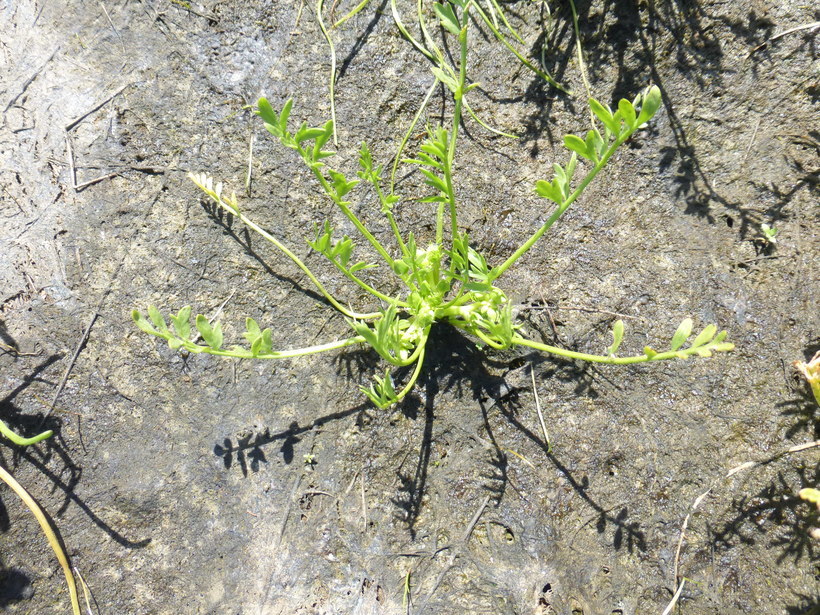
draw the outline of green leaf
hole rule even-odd
[[[246,320],[246,332],[243,333],[243,337],[250,343],[253,344],[261,335],[261,330],[258,324],[253,318],[247,317]]]
[[[618,108],[624,121],[629,128],[634,128],[637,126],[636,121],[636,114],[635,109],[632,103],[625,99],[621,99],[618,104]]]
[[[322,136],[326,133],[324,128],[308,128],[304,123],[300,128],[298,132],[294,136],[295,141],[300,144],[305,141],[317,138]]]
[[[653,350],[651,347],[647,346],[644,347],[644,355],[651,359],[653,357],[658,354],[657,351]]]
[[[359,183],[359,180],[348,181],[343,174],[328,167],[328,172],[331,177],[334,189],[338,198],[341,199],[354,187]]]
[[[251,351],[254,356],[257,356],[271,353],[272,351],[271,330],[267,327],[254,341],[251,346]]]
[[[278,128],[280,127],[280,121],[272,107],[266,98],[263,97],[258,100],[256,112],[266,124],[268,124]]]
[[[710,324],[702,330],[691,344],[691,348],[697,348],[706,344],[712,340],[715,336],[717,329],[716,325]]]
[[[205,316],[200,314],[196,318],[196,326],[199,332],[208,346],[214,350],[218,350],[221,348],[223,340],[223,336],[221,328],[221,323],[217,321],[213,326],[210,324]]]
[[[623,321],[619,319],[613,325],[612,331],[613,337],[613,342],[607,350],[607,355],[615,355],[623,340],[624,334],[624,325]]]
[[[161,335],[157,330],[153,328],[146,318],[137,310],[132,310],[132,318],[139,329],[146,333],[153,335]]]
[[[365,261],[360,261],[352,266],[348,269],[349,273],[353,274],[361,270],[373,268],[377,267],[377,264],[367,263],[363,262]]]
[[[152,322],[159,332],[164,333],[168,333],[169,331],[166,323],[164,318],[161,314],[155,307],[156,306],[151,305],[148,309],[148,313],[150,318]]]
[[[564,144],[568,149],[589,160],[594,161],[594,156],[593,152],[589,150],[585,141],[576,135],[566,135],[564,138]]]
[[[455,78],[441,69],[437,67],[431,67],[431,70],[436,78],[444,84],[451,92],[455,93],[458,88],[458,83]]]
[[[662,98],[660,89],[656,86],[652,86],[647,89],[642,98],[642,103],[640,113],[636,121],[639,126],[650,120],[655,114],[662,104]]]
[[[603,105],[593,98],[589,98],[589,105],[591,109],[596,116],[612,134],[617,135],[619,131],[619,123],[609,108]]]
[[[288,99],[285,103],[283,107],[282,111],[279,117],[279,126],[283,134],[287,133],[287,123],[289,118],[293,103],[293,99]]]
[[[185,339],[190,338],[190,324],[191,306],[185,306],[181,308],[176,316],[170,316],[175,331],[178,337]]]
[[[564,200],[564,195],[560,186],[555,182],[551,182],[544,180],[538,180],[535,186],[535,190],[538,195],[551,200],[560,205]]]
[[[445,4],[434,3],[433,7],[434,11],[439,18],[442,26],[449,32],[457,36],[460,34],[461,26],[459,21],[451,5]]]
[[[691,335],[693,326],[693,320],[687,317],[680,325],[673,336],[670,347],[672,351],[677,351]]]

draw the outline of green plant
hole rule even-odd
[[[761,234],[760,238],[764,245],[776,245],[777,241],[776,237],[780,230],[766,223],[762,223],[760,227]]]
[[[430,129],[416,157],[405,162],[417,166],[433,193],[420,200],[435,207],[435,241],[423,248],[412,233],[402,234],[392,211],[402,197],[383,188],[382,167],[375,164],[366,143],[360,149],[358,179],[352,180],[326,163],[334,153],[323,148],[333,136],[332,120],[320,127],[309,127],[304,122],[293,132],[288,123],[293,103],[289,100],[278,114],[265,98],[259,100],[257,111],[268,131],[303,160],[329,198],[350,221],[404,288],[395,296],[378,290],[360,274],[379,263],[353,258],[354,242],[349,236],[338,238],[328,221],[319,227],[309,246],[321,254],[348,279],[383,304],[380,309],[369,312],[353,311],[331,294],[296,254],[245,215],[233,194],[227,197],[222,186],[203,174],[191,174],[191,179],[221,208],[250,227],[290,258],[309,278],[329,303],[346,317],[354,335],[329,343],[279,352],[272,348],[271,329],[262,329],[253,318],[247,318],[244,336],[248,345],[225,348],[221,324],[198,315],[193,322],[204,343],[192,339],[191,308],[187,306],[170,316],[171,326],[157,309],[149,306],[147,317],[135,310],[132,315],[139,329],[166,340],[171,348],[229,357],[283,359],[364,344],[371,346],[390,366],[413,366],[410,377],[401,389],[395,384],[389,368],[363,391],[378,407],[386,407],[404,398],[417,381],[424,361],[426,345],[435,322],[448,323],[496,349],[524,346],[572,359],[620,365],[696,356],[704,357],[734,348],[713,324],[706,327],[684,348],[693,331],[692,319],[684,319],[673,336],[668,349],[660,352],[648,347],[638,356],[616,356],[625,332],[622,320],[613,326],[613,341],[605,354],[595,355],[572,351],[538,342],[522,335],[513,313],[513,304],[496,281],[531,248],[562,215],[606,165],[616,150],[656,113],[662,101],[658,87],[650,87],[633,101],[621,100],[616,111],[590,98],[589,104],[600,125],[581,137],[567,134],[563,144],[572,152],[566,167],[555,164],[553,181],[539,180],[534,190],[556,206],[545,222],[504,262],[493,267],[470,245],[468,235],[459,229],[457,202],[453,174],[456,146],[465,94],[475,86],[467,83],[466,70],[470,2],[462,0],[460,15],[449,5],[436,11],[444,28],[457,39],[461,54],[458,73],[438,78],[452,91],[454,106],[451,127]],[[392,231],[393,253],[361,222],[348,198],[359,183],[371,185]],[[587,170],[576,184],[574,177],[582,164]]]

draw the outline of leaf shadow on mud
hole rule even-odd
[[[661,66],[669,60],[669,47],[664,42],[670,35],[674,41],[675,70],[702,92],[709,91],[714,98],[722,95],[724,76],[729,70],[724,64],[724,54],[717,25],[725,27],[751,46],[762,43],[773,33],[774,23],[750,11],[744,20],[710,16],[698,3],[682,0],[654,3],[637,3],[630,0],[607,0],[602,4],[579,0],[576,4],[584,54],[590,81],[613,82],[610,71],[617,70],[611,99],[600,102],[615,104],[621,98],[632,98],[650,83],[659,86],[675,145],[659,150],[659,172],[671,175],[671,180],[676,186],[676,195],[686,202],[685,213],[702,217],[714,224],[717,218],[713,212],[715,203],[734,213],[740,220],[738,231],[742,239],[758,232],[761,214],[750,210],[743,202],[732,201],[717,191],[700,161],[697,149],[687,135],[687,130],[668,91]],[[585,105],[575,102],[584,98],[585,92],[575,92],[575,98],[563,94],[539,79],[533,79],[522,96],[495,102],[528,102],[537,109],[525,121],[522,142],[531,144],[531,157],[539,154],[538,141],[545,133],[552,144],[555,140],[551,126],[554,107],[560,104],[571,114],[579,117],[586,114]],[[537,58],[542,48],[547,48],[545,68],[561,83],[566,68],[575,64],[576,40],[570,12],[565,10],[550,28],[546,28],[529,53]],[[776,209],[763,214],[767,218],[777,215]],[[627,144],[632,147],[641,141],[640,137]],[[805,181],[816,181],[816,174]]]
[[[44,421],[42,415],[23,415],[12,401],[34,382],[43,380],[39,375],[48,367],[60,359],[64,355],[56,354],[46,359],[37,366],[25,377],[20,385],[0,401],[0,415],[15,431],[24,435],[32,435],[51,428],[56,435],[33,446],[25,447],[9,446],[13,451],[10,465],[6,460],[0,447],[0,465],[16,467],[25,462],[32,466],[52,484],[52,492],[59,490],[63,492],[63,501],[57,510],[53,512],[46,511],[47,516],[60,516],[66,511],[71,503],[77,505],[95,525],[101,529],[119,544],[127,548],[142,548],[151,542],[150,538],[139,541],[132,541],[125,538],[92,511],[90,507],[74,492],[82,477],[82,468],[73,461],[60,434],[62,420],[54,416],[49,416]],[[0,524],[4,522],[0,513]],[[5,531],[5,529],[0,525],[0,531]],[[5,509],[0,501],[0,508]],[[6,525],[9,517],[5,516]],[[58,469],[51,469],[56,465]]]
[[[249,470],[254,473],[260,472],[262,463],[268,463],[263,447],[279,443],[284,463],[291,464],[294,459],[296,445],[302,441],[304,435],[328,423],[354,415],[363,415],[370,406],[367,402],[345,410],[326,414],[307,423],[302,424],[297,421],[292,421],[287,429],[275,432],[266,427],[257,426],[248,429],[236,435],[236,442],[229,436],[214,445],[213,451],[216,456],[221,458],[225,469],[230,470],[235,462],[246,479],[249,475]]]
[[[820,461],[812,466],[808,465],[793,468],[788,477],[784,471],[778,471],[777,476],[752,495],[743,495],[733,500],[730,506],[732,517],[717,527],[710,526],[711,544],[716,551],[729,549],[736,543],[754,546],[759,540],[766,541],[772,548],[780,550],[778,564],[790,558],[797,564],[805,558],[810,562],[816,558],[816,546],[808,531],[813,527],[820,526],[820,518],[816,506],[797,497],[796,493],[800,486],[812,486],[820,483]],[[769,536],[776,528],[777,536]]]
[[[781,416],[794,418],[795,423],[786,430],[785,437],[790,440],[799,434],[804,433],[813,440],[820,440],[820,408],[803,376],[793,368],[791,375],[791,379],[788,383],[794,398],[776,404],[777,409],[781,409]],[[803,352],[805,362],[809,362],[812,357],[820,351],[820,341],[816,340],[812,344],[808,345]]]

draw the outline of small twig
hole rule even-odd
[[[760,461],[748,461],[732,469],[726,474],[726,479],[743,470],[762,465],[768,464],[785,455],[798,452],[820,446],[820,440],[815,440],[815,441],[797,445],[776,454],[770,457]]]
[[[362,504],[363,526],[363,530],[366,534],[368,525],[367,510],[367,503],[365,493],[365,481],[364,470],[363,468],[360,475],[361,483],[361,500]]]
[[[754,144],[756,136],[762,121],[762,117],[759,117],[754,129],[748,145],[741,161],[741,163],[744,163],[750,152]]]
[[[9,354],[15,357],[30,357],[39,356],[43,353],[40,352],[34,353],[25,353],[21,352],[16,348],[10,345],[0,342],[0,349]]]
[[[539,397],[534,376],[534,369],[531,364],[531,376],[534,395],[535,396],[536,408],[539,420],[545,439],[547,446],[547,454],[551,454],[551,443],[541,409]]]
[[[125,52],[125,46],[123,41],[119,33],[113,23],[105,6],[102,2],[98,2],[103,11],[112,29],[120,42],[123,52]]]
[[[466,544],[474,528],[484,511],[489,502],[490,497],[488,494],[484,499],[476,511],[476,512],[467,526],[460,540],[451,551],[448,563],[438,576],[432,588],[425,599],[418,612],[423,612],[429,600],[438,588],[446,575],[453,566],[460,551]]]
[[[247,195],[250,196],[251,192],[252,172],[253,155],[254,135],[255,134],[251,133],[249,141],[249,146],[248,163],[245,186]]]
[[[663,612],[662,615],[669,615],[676,604],[682,592],[685,582],[685,578],[679,585],[677,590],[672,599]]]
[[[765,41],[750,51],[746,58],[751,57],[754,53],[768,46],[768,44],[782,37],[795,32],[810,29],[816,29],[820,28],[820,21],[811,23],[792,28],[780,33]]]
[[[685,533],[692,513],[688,513],[685,518],[680,531],[680,535],[674,559],[673,574],[674,583],[677,584],[679,577],[679,563],[680,555],[685,537]],[[709,489],[696,498],[691,508],[693,513],[711,491],[712,487],[709,488]]]
[[[88,187],[95,184],[108,179],[118,176],[118,173],[113,172],[96,178],[95,178],[82,183],[83,184],[76,184],[72,187],[76,190],[75,191],[79,192]]]
[[[22,86],[19,93],[11,99],[10,99],[3,112],[7,112],[26,91],[31,84],[42,71],[45,67],[54,57],[60,48],[58,45],[55,49],[42,65],[25,81]],[[44,2],[41,8],[41,13],[46,3]]]
[[[67,153],[70,176],[71,183],[72,187],[76,190],[77,183],[76,180],[76,171],[74,163],[74,159],[73,150],[71,143],[71,139],[67,130],[66,133]]]
[[[301,482],[303,475],[301,472],[297,477],[289,494],[287,500],[287,507],[284,512],[281,524],[279,530],[276,542],[276,549],[280,546],[286,527],[288,519],[295,495]]]
[[[82,587],[88,615],[93,615],[91,606],[90,601],[93,597],[90,589],[81,574],[79,570],[76,566],[73,566],[73,571],[79,580]]]
[[[4,481],[20,498],[36,518],[59,562],[65,576],[68,587],[74,615],[81,615],[76,585],[66,553],[49,520],[41,508],[16,479],[0,465],[0,480]]]
[[[87,340],[92,327],[99,315],[97,309],[95,309],[83,333],[72,357],[63,375],[50,405],[41,421],[41,425],[45,422],[52,412],[72,370],[75,363]]]
[[[65,126],[66,132],[69,132],[86,118],[101,108],[125,90],[130,84],[126,84],[82,115],[77,118]]]
[[[76,192],[80,192],[85,188],[100,182],[114,177],[118,175],[118,173],[114,172],[89,180],[80,184],[77,183],[76,169],[74,159],[74,155],[70,135],[68,129],[65,132],[67,147],[67,156],[70,175],[71,186]]]

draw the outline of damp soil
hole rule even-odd
[[[0,460],[45,508],[90,591],[93,613],[494,613],[582,615],[661,614],[684,577],[676,613],[799,615],[818,611],[818,557],[807,531],[819,520],[795,494],[818,481],[818,448],[779,456],[787,448],[820,438],[818,411],[790,365],[818,349],[818,30],[776,35],[819,19],[810,3],[749,1],[577,2],[580,34],[590,90],[608,104],[654,83],[663,91],[663,106],[649,127],[635,136],[546,238],[507,274],[501,285],[520,306],[519,321],[535,339],[587,352],[603,352],[615,318],[627,323],[626,351],[663,346],[683,318],[727,329],[736,351],[708,359],[619,368],[591,366],[519,350],[491,352],[447,327],[436,328],[417,390],[391,411],[377,410],[357,390],[382,368],[373,353],[352,350],[272,363],[180,355],[134,328],[129,311],[154,304],[167,313],[190,303],[197,314],[221,314],[228,340],[239,340],[246,315],[273,329],[274,346],[288,348],[347,336],[348,324],[324,304],[294,265],[244,228],[204,207],[186,172],[207,171],[236,189],[247,212],[294,248],[346,302],[364,302],[303,243],[325,218],[345,226],[292,153],[271,140],[247,107],[263,94],[277,107],[294,98],[293,119],[318,124],[329,118],[329,54],[310,2],[0,1],[0,418],[23,435],[54,428],[53,439],[28,449],[0,446]],[[471,32],[470,76],[482,86],[469,96],[479,117],[519,139],[499,137],[465,120],[456,167],[463,226],[493,265],[507,257],[544,218],[549,207],[531,189],[566,157],[561,135],[585,131],[589,121],[570,8],[565,2],[504,2],[504,11],[526,39],[522,48],[574,92],[564,95],[535,77],[476,23]],[[338,167],[353,175],[359,143],[366,139],[378,161],[387,165],[432,80],[428,64],[397,31],[387,0],[376,0],[332,34],[337,50]],[[34,518],[7,487],[0,488],[0,604],[6,614],[70,612],[63,575]],[[401,223],[422,238],[433,235],[428,204],[410,202],[397,211]],[[389,230],[379,219],[373,195],[361,190],[357,205],[379,234]],[[424,119],[434,126],[452,111],[445,94],[437,91]],[[418,197],[419,178],[404,169],[398,191]],[[762,240],[763,223],[779,229],[775,245]],[[414,3],[397,3],[413,29]],[[548,426],[551,450],[538,423],[537,402]],[[372,281],[390,289],[390,277],[375,270]],[[763,462],[726,476],[731,469],[751,460]],[[355,3],[338,2],[337,17]]]

